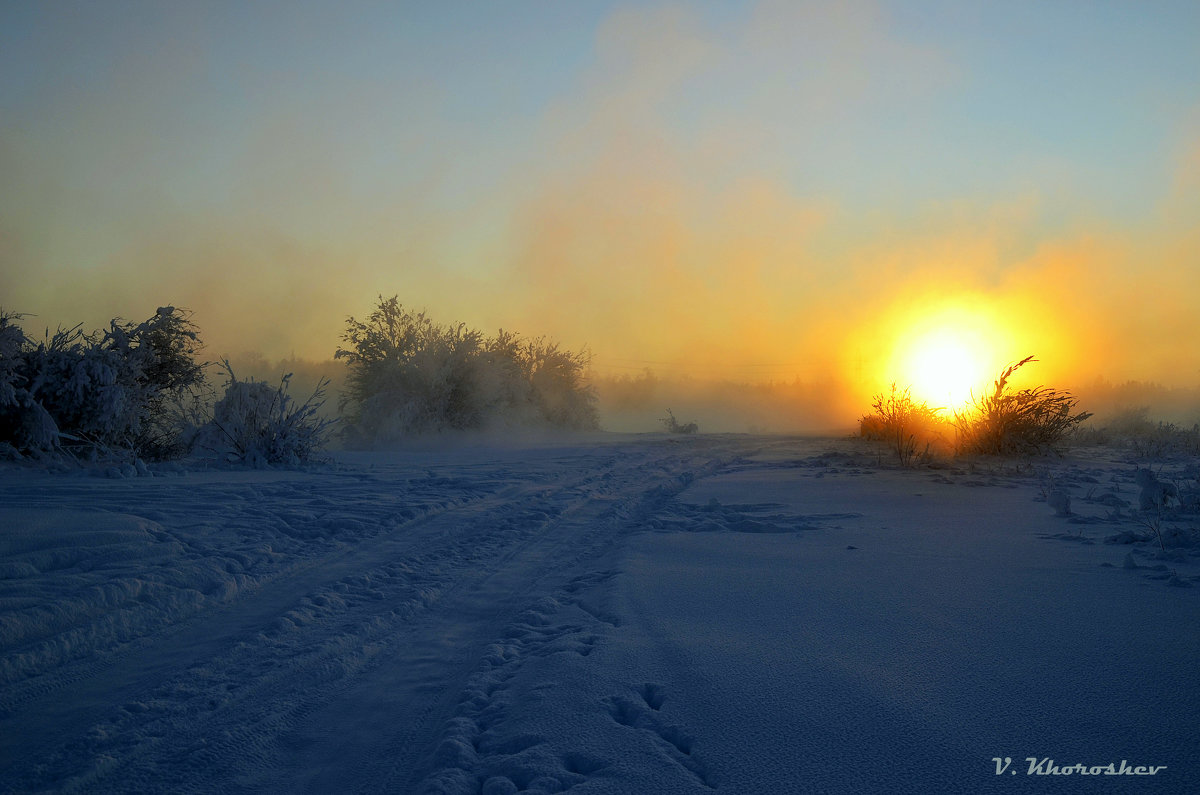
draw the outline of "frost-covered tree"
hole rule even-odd
[[[532,401],[547,422],[557,427],[588,429],[597,427],[596,398],[594,391],[585,378],[586,368],[590,358],[585,352],[577,353],[562,349],[556,344],[540,339],[528,342],[525,347],[525,367],[529,374]]]
[[[105,335],[104,344],[116,351],[129,363],[129,373],[133,378],[133,392],[140,416],[133,445],[141,454],[161,458],[182,452],[182,438],[187,430],[188,418],[182,414],[182,407],[193,401],[203,389],[206,363],[197,360],[202,344],[188,312],[169,306],[159,308],[153,317],[139,324],[123,324],[113,321]]]

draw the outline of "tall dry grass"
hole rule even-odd
[[[955,431],[955,447],[957,452],[969,454],[1028,455],[1057,452],[1073,430],[1092,415],[1087,412],[1074,412],[1078,400],[1068,391],[1042,386],[1013,390],[1011,379],[1018,369],[1037,360],[1031,355],[1022,360],[1005,368],[995,382],[991,393],[975,399],[964,411],[954,413],[951,422]]]
[[[1005,368],[994,382],[992,391],[971,401],[966,408],[946,415],[945,409],[932,407],[911,397],[910,389],[900,389],[893,383],[890,393],[877,395],[872,403],[873,412],[861,417],[860,437],[885,442],[902,464],[909,465],[936,455],[970,455],[975,454],[1021,456],[1058,452],[1078,426],[1092,415],[1087,412],[1076,412],[1077,400],[1069,391],[1041,386],[1019,389],[1013,388],[1012,379],[1018,369],[1037,360],[1030,356]]]
[[[902,465],[909,465],[932,454],[945,452],[948,448],[946,433],[949,427],[940,414],[941,409],[929,407],[924,401],[916,401],[910,396],[911,388],[900,389],[894,382],[889,393],[876,395],[873,401],[873,413],[865,415],[859,420],[861,438],[884,442]]]

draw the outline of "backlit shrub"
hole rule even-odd
[[[889,393],[876,395],[872,404],[873,412],[860,418],[860,434],[862,438],[885,442],[902,464],[911,464],[915,459],[943,450],[946,446],[945,435],[946,423],[939,415],[938,410],[930,407],[924,402],[914,400],[907,388],[902,390],[893,384]]]
[[[211,419],[200,433],[197,446],[216,453],[228,461],[258,467],[280,464],[297,465],[311,462],[327,443],[332,421],[319,415],[328,381],[323,381],[305,402],[297,402],[289,393],[290,374],[284,376],[277,387],[253,379],[239,380],[226,360],[223,365],[228,377],[223,397],[213,406]]]
[[[1092,415],[1087,412],[1073,413],[1077,402],[1070,392],[1041,386],[1013,391],[1009,380],[1019,368],[1036,360],[1031,356],[1006,368],[996,380],[991,393],[974,400],[966,410],[954,414],[953,422],[957,436],[957,447],[960,452],[967,453],[1028,455],[1056,451],[1070,432]]]
[[[433,431],[478,429],[498,426],[544,426],[572,429],[591,429],[597,426],[596,396],[586,376],[589,355],[566,350],[542,338],[530,340],[504,330],[491,338],[462,324],[447,326],[436,323],[424,313],[404,309],[394,297],[382,300],[364,322],[351,317],[335,357],[346,361],[349,369],[343,401],[349,440],[361,444],[385,443],[409,435]]]

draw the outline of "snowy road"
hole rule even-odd
[[[1162,555],[1149,543],[1105,545],[1103,539],[1132,527],[1133,468],[1106,456],[1032,466],[896,470],[847,442],[729,436],[686,438],[604,436],[587,442],[340,456],[337,466],[314,472],[197,471],[126,480],[5,470],[0,481],[0,789],[13,792],[694,792],[1031,791],[1051,779],[1027,772],[1026,756],[1054,757],[1059,765],[1167,765],[1151,784],[1156,792],[1192,792],[1199,770],[1200,551],[1184,546]],[[1070,515],[1056,515],[1044,499],[1048,482],[1076,499]],[[1088,780],[1053,778],[1054,791],[1085,791]],[[1016,760],[999,778],[992,757]]]

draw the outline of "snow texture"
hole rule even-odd
[[[1166,548],[1147,532],[1139,501],[1148,478],[1105,447],[1074,458],[1032,462],[982,460],[924,469],[890,467],[860,442],[773,437],[591,434],[567,440],[336,454],[329,464],[285,471],[143,465],[99,476],[41,471],[27,461],[0,468],[0,792],[787,793],[1092,791],[1136,778],[1156,792],[1193,792],[1200,777],[1200,632],[1200,554],[1195,503],[1177,499],[1154,507]],[[1194,483],[1197,462],[1180,461],[1154,471],[1155,483]],[[1150,779],[1117,773],[1123,766],[1167,766]]]

